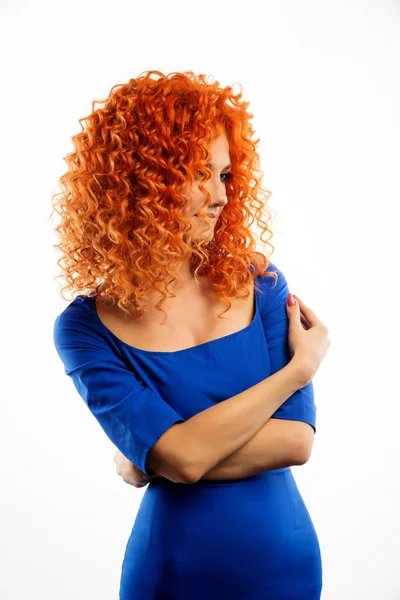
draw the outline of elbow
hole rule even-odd
[[[187,447],[184,440],[182,440],[182,423],[177,423],[168,428],[149,451],[146,464],[152,471],[175,483],[194,483],[196,480],[192,466],[188,461],[188,454]]]
[[[183,472],[185,473],[181,473],[182,483],[189,484],[193,484],[200,480],[201,478],[202,477],[198,476],[192,472]]]
[[[313,446],[314,436],[314,430],[310,428],[312,432],[307,432],[307,435],[299,435],[293,443],[293,459],[296,465],[302,465],[306,464],[309,460],[311,456]]]
[[[180,483],[190,484],[194,484],[200,480],[202,476],[197,469],[194,468],[193,465],[188,465],[187,463],[183,464],[181,463],[176,469],[179,473]]]
[[[180,483],[191,484],[196,483],[202,477],[192,464],[189,464],[183,460],[179,462],[179,463],[176,469],[179,473]]]
[[[175,462],[174,468],[175,478],[175,483],[179,483],[190,484],[196,483],[201,477],[191,464],[189,464],[183,459],[179,460],[179,457]]]
[[[173,478],[172,480],[172,476],[167,477],[175,483],[192,484],[196,483],[200,478],[196,476],[194,472],[184,468],[174,469]]]
[[[185,470],[179,468],[163,461],[159,461],[157,468],[157,474],[170,481],[174,483],[181,484],[190,484],[195,482],[193,475]]]
[[[311,455],[310,453],[306,452],[304,448],[299,448],[295,453],[293,457],[293,463],[296,467],[297,466],[303,465],[307,463]]]
[[[195,482],[196,480],[192,471],[187,468],[178,458],[174,457],[174,459],[161,457],[155,449],[151,449],[146,464],[146,466],[159,475],[175,483],[179,483],[190,484]]]
[[[161,475],[174,483],[183,484],[194,484],[197,480],[193,475],[193,474],[181,469],[173,469],[168,465],[163,466],[165,467],[161,467]]]
[[[191,473],[190,473],[185,469],[181,468],[178,466],[162,460],[159,460],[157,464],[156,472],[163,477],[174,483],[181,484],[183,483],[186,484],[194,483],[194,479]]]

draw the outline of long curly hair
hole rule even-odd
[[[61,242],[53,245],[63,254],[57,262],[62,274],[55,277],[64,281],[60,294],[66,300],[63,291],[72,290],[76,295],[95,292],[102,282],[101,295],[115,303],[133,319],[139,318],[147,308],[149,295],[158,292],[162,297],[155,307],[166,315],[162,307],[168,297],[175,296],[167,287],[176,280],[181,261],[188,261],[194,278],[205,275],[217,294],[227,306],[220,317],[231,307],[229,299],[244,291],[244,296],[249,296],[248,283],[258,275],[277,277],[276,273],[266,271],[270,260],[262,253],[256,251],[258,237],[249,229],[255,219],[261,230],[261,241],[274,248],[268,240],[274,235],[268,225],[273,211],[266,206],[272,193],[261,186],[262,173],[259,169],[259,157],[256,150],[259,139],[251,140],[254,132],[250,122],[253,115],[246,110],[250,102],[241,100],[242,88],[235,94],[231,86],[223,87],[202,74],[196,75],[191,71],[168,73],[153,70],[144,72],[127,83],[114,85],[105,100],[93,101],[91,114],[78,120],[83,130],[71,138],[76,150],[66,155],[67,171],[59,180],[62,191],[52,195],[53,212],[61,216],[61,222],[55,229]],[[206,164],[212,159],[208,147],[214,136],[226,132],[231,160],[231,176],[226,181],[227,203],[216,224],[212,241],[191,237],[192,223],[183,213],[188,200],[182,188],[201,170],[205,175],[198,188],[209,198],[202,184],[212,175]],[[105,105],[95,110],[96,103]]]

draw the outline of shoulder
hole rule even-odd
[[[275,263],[270,262],[263,274],[255,277],[255,285],[260,296],[261,311],[262,315],[266,315],[269,313],[274,313],[277,309],[284,312],[286,315],[286,310],[285,306],[289,289],[288,283],[284,273]],[[270,275],[265,275],[265,273],[270,273]]]
[[[255,278],[255,284],[262,294],[266,296],[270,295],[274,295],[283,291],[287,288],[288,284],[285,276],[281,269],[274,263],[270,262],[262,275],[257,275]]]
[[[73,337],[77,339],[81,336],[89,335],[96,337],[100,336],[101,332],[101,328],[93,308],[94,297],[79,295],[55,318],[53,325],[53,337],[56,347],[64,343],[69,338]]]
[[[57,315],[55,322],[58,325],[64,324],[64,323],[75,319],[80,320],[91,317],[93,311],[90,305],[90,302],[93,301],[93,297],[81,295],[78,295],[62,312]]]

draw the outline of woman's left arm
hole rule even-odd
[[[208,472],[201,478],[207,480],[239,479],[253,476],[266,471],[297,465],[301,465],[307,462],[311,454],[314,438],[314,430],[308,423],[292,420],[276,419],[271,417],[263,426],[247,443]]]
[[[218,464],[201,478],[207,480],[239,479],[253,476],[262,472],[295,465],[302,465],[310,459],[316,427],[316,410],[313,385],[312,381],[297,391],[287,400],[280,407],[250,440],[238,450]],[[271,375],[288,364],[291,358],[288,342],[288,333],[289,323],[286,308],[286,302],[289,291],[287,280],[281,270],[271,262],[267,270],[275,270],[278,275],[277,284],[271,287],[271,278],[264,278],[260,281],[265,297],[259,308],[268,350],[269,368],[267,375]]]
[[[266,471],[303,464],[308,460],[311,454],[314,438],[314,429],[305,422],[276,419],[271,417],[255,435],[247,443],[208,472],[203,475],[202,480],[238,480],[256,475]],[[143,487],[149,483],[151,479],[162,476],[157,474],[149,476],[142,472],[119,451],[113,456],[117,466],[117,473],[122,477],[124,481],[138,488]]]
[[[316,427],[316,412],[313,381],[296,391],[289,399],[285,401],[257,433],[241,448],[216,466],[202,477],[202,479],[224,479],[249,477],[265,471],[303,464],[310,459]],[[263,293],[257,300],[264,299],[260,302],[259,309],[268,351],[269,363],[269,376],[286,366],[291,359],[288,341],[289,323],[286,306],[289,289],[288,283],[282,271],[271,262],[267,271],[275,271],[279,277],[273,286],[271,278],[262,278],[258,281]],[[308,329],[308,324],[303,320],[303,327]]]

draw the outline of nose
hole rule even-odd
[[[210,185],[210,189],[212,200],[211,207],[214,208],[218,206],[222,210],[227,203],[227,198],[225,184],[220,178],[215,177],[209,180]]]

